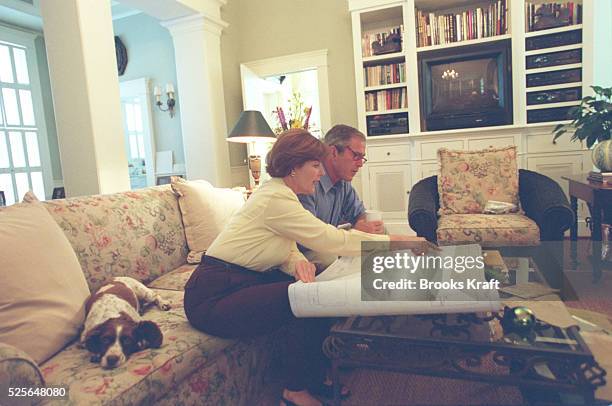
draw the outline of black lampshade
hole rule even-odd
[[[276,136],[266,121],[261,112],[252,110],[242,111],[238,121],[230,133],[227,138],[228,141],[233,142],[247,143],[260,141],[271,142],[275,141]]]

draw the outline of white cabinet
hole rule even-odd
[[[568,187],[568,181],[561,178],[564,176],[575,175],[590,171],[589,161],[590,157],[590,151],[578,151],[578,152],[553,155],[548,155],[528,156],[527,161],[527,169],[540,173],[549,177],[556,181],[561,187],[569,198]],[[589,215],[588,210],[584,202],[580,201],[578,213],[579,221],[579,233],[587,236],[584,218]]]
[[[371,195],[371,200],[368,208],[378,210],[383,212],[383,217],[385,221],[391,219],[406,221],[407,212],[408,196],[411,185],[411,168],[409,164],[399,164],[397,165],[387,164],[368,165],[367,171]]]
[[[410,149],[409,145],[405,144],[386,144],[388,145],[368,146],[367,151],[367,157],[370,162],[379,162],[402,161],[407,161],[410,157]]]
[[[368,163],[362,170],[362,194],[367,207],[383,211],[386,224],[407,225],[407,193],[415,182],[438,173],[437,149],[475,150],[516,145],[518,150],[518,165],[552,177],[567,193],[567,182],[560,176],[588,172],[591,168],[588,162],[589,152],[580,143],[570,142],[570,135],[560,138],[556,144],[552,143],[552,130],[557,123],[556,118],[548,120],[534,117],[538,112],[577,103],[577,101],[541,104],[530,93],[568,87],[563,83],[550,86],[527,87],[526,81],[535,73],[571,67],[563,64],[534,69],[533,56],[562,51],[567,47],[547,48],[550,44],[534,44],[534,40],[544,35],[582,29],[584,41],[570,45],[568,49],[582,49],[582,62],[578,68],[582,71],[581,96],[591,94],[590,87],[593,83],[593,38],[594,2],[588,1],[583,4],[583,25],[528,32],[526,25],[538,4],[547,3],[541,0],[507,0],[507,30],[496,37],[487,36],[456,42],[445,41],[438,45],[422,44],[432,17],[454,14],[459,17],[479,8],[498,7],[505,2],[493,0],[348,0],[352,23],[358,123],[361,131],[366,134]],[[439,131],[425,131],[421,127],[419,68],[418,56],[423,50],[457,48],[469,44],[481,44],[500,39],[510,39],[512,43],[512,97],[514,121],[511,125]],[[381,51],[374,49],[373,41],[381,41],[386,49]],[[564,0],[548,0],[547,2],[568,3]],[[398,32],[401,42],[394,47]]]

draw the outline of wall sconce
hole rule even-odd
[[[155,103],[161,111],[169,111],[170,117],[174,117],[174,109],[176,102],[174,95],[174,86],[169,82],[166,86],[166,96],[167,94],[166,108],[161,107],[165,104],[161,100],[161,90],[160,86],[155,86],[154,89]]]

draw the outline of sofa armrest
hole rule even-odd
[[[559,241],[563,239],[563,234],[574,223],[574,214],[569,204],[568,199],[558,183],[546,176],[532,171],[520,169],[519,172],[519,195],[522,208],[527,216],[534,220],[539,226],[542,241]]]
[[[45,382],[42,373],[35,362],[23,351],[8,344],[0,343],[0,404],[10,404],[15,400],[14,398],[8,399],[8,387],[18,388],[26,388],[45,387]],[[20,398],[24,403],[22,404],[27,404],[28,399],[24,398]],[[36,404],[35,398],[31,399],[32,404]]]
[[[409,198],[408,211],[408,219],[410,227],[415,230],[418,236],[425,237],[428,241],[437,242],[437,214],[439,207],[439,198],[437,184],[437,176],[433,176],[421,180],[412,187]]]

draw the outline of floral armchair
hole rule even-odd
[[[574,216],[566,196],[559,185],[547,176],[517,167],[515,146],[499,149],[490,149],[479,151],[451,151],[444,149],[439,150],[440,175],[426,178],[415,184],[410,193],[408,209],[408,222],[417,235],[442,245],[477,243],[486,248],[496,248],[506,255],[527,256],[535,258],[553,288],[562,285],[562,244],[564,233],[573,222]],[[488,201],[500,201],[516,205],[516,209],[504,214],[486,214],[484,210]]]

